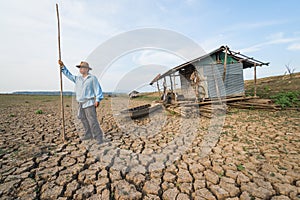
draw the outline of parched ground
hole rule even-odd
[[[230,109],[226,115],[224,124],[213,123],[209,118],[195,118],[186,121],[174,115],[159,111],[148,118],[133,121],[122,117],[111,109],[119,105],[118,101],[108,98],[103,101],[98,109],[98,116],[107,141],[101,146],[92,141],[82,142],[80,138],[80,128],[72,113],[72,100],[69,96],[65,99],[66,133],[68,140],[63,142],[61,136],[60,104],[59,97],[43,96],[0,95],[0,199],[161,199],[241,199],[245,200],[262,199],[284,200],[289,199],[300,200],[300,118],[299,111],[274,111]],[[36,114],[36,110],[41,110],[43,114]],[[135,105],[144,103],[135,101]]]

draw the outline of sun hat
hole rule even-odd
[[[81,61],[81,63],[75,67],[80,68],[89,68],[87,69],[92,70],[92,68],[90,68],[88,63],[84,61]]]

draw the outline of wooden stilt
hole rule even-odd
[[[173,83],[171,75],[169,76],[170,78],[171,91],[173,94]]]

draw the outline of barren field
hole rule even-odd
[[[0,199],[7,199],[158,199],[206,199],[210,200],[219,199],[235,199],[247,200],[262,199],[283,200],[287,199],[300,200],[300,118],[299,111],[288,110],[280,111],[228,109],[224,122],[211,124],[211,119],[202,117],[185,120],[175,115],[166,113],[162,110],[148,117],[134,121],[121,117],[112,109],[121,104],[113,98],[105,98],[97,110],[99,119],[107,141],[100,146],[91,141],[80,141],[81,129],[72,113],[72,97],[65,97],[66,134],[67,140],[63,142],[61,136],[60,103],[59,97],[43,96],[0,95]],[[133,105],[143,104],[147,100],[137,101]]]

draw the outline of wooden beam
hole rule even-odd
[[[151,86],[153,83],[158,81],[159,79],[160,81],[161,74],[158,74],[150,83]]]
[[[257,63],[259,66],[266,65],[268,66],[269,65],[269,61],[268,63],[264,63],[260,61],[255,59],[252,57],[252,58],[240,53],[241,52],[235,52],[230,50],[230,52],[232,56],[239,55],[245,58],[250,60],[254,63]]]
[[[226,45],[225,50],[225,52],[224,65],[223,78],[223,82],[225,82],[226,76],[226,72],[227,62],[227,58],[228,50]]]
[[[240,101],[252,99],[255,97],[237,97],[235,98],[224,99],[218,100],[214,100],[202,102],[196,103],[191,103],[187,104],[184,102],[180,103],[180,105],[188,107],[197,106],[201,106],[211,104],[215,104],[219,103],[228,102]]]

